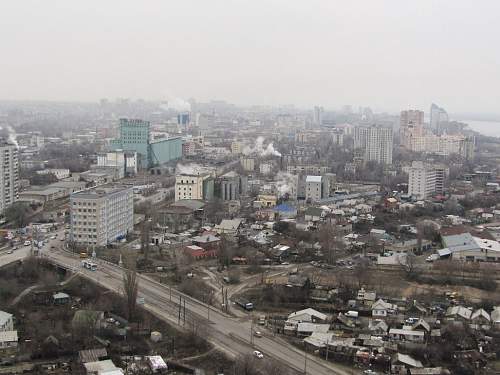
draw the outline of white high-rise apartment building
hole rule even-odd
[[[375,161],[381,164],[389,165],[392,164],[393,146],[393,133],[392,128],[377,126],[371,126],[369,127],[356,127],[354,134],[354,147],[360,149],[364,149],[364,162]]]
[[[408,193],[418,199],[426,199],[435,194],[444,194],[444,186],[446,175],[446,169],[442,167],[434,165],[428,165],[421,161],[414,161],[408,171],[409,176],[408,189]]]
[[[18,149],[16,145],[7,143],[0,143],[0,212],[2,212],[16,201],[18,197],[19,175],[18,153]]]
[[[324,110],[323,107],[317,106],[314,107],[313,116],[313,123],[317,125],[322,125],[323,123],[323,114]]]
[[[133,217],[134,213],[133,204],[133,191],[132,187],[126,186],[115,186],[105,185],[88,190],[74,193],[70,197],[71,221],[71,226],[70,239],[79,245],[103,246],[123,238],[133,230]]]

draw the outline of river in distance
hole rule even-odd
[[[491,121],[469,120],[460,120],[460,122],[468,123],[469,128],[485,136],[500,137],[500,121]]]

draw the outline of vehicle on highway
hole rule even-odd
[[[259,331],[254,331],[254,336],[259,338],[262,337],[262,333]]]
[[[88,254],[85,252],[81,252],[79,255],[80,258],[83,259],[88,258]]]
[[[31,245],[31,241],[27,240],[24,242],[24,246],[30,246]]]
[[[83,267],[92,271],[96,271],[97,269],[97,264],[94,263],[90,261],[86,260],[85,260],[83,261],[82,262],[82,267]]]
[[[248,311],[254,310],[253,309],[253,303],[243,298],[240,298],[235,301],[237,305],[238,305],[244,309]]]
[[[260,359],[262,359],[264,357],[262,353],[259,351],[255,350],[253,353],[253,355]]]
[[[12,254],[13,252],[13,250],[11,249],[7,251],[7,254]]]

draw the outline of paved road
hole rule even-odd
[[[282,340],[271,336],[266,336],[259,338],[251,337],[252,323],[245,319],[234,318],[179,292],[172,288],[162,285],[147,277],[140,276],[139,289],[139,297],[145,297],[145,307],[159,317],[174,324],[183,326],[187,329],[195,330],[209,338],[210,341],[232,355],[248,354],[256,349],[286,365],[302,373],[307,362],[307,374],[316,375],[330,375],[334,374],[345,375],[353,373],[345,370],[339,366],[329,363],[311,355],[306,358],[305,353],[291,346]],[[52,250],[44,255],[53,262],[93,280],[103,286],[118,293],[122,292],[123,270],[114,265],[98,261],[98,270],[94,272],[80,267],[81,260],[66,252],[58,250]]]
[[[149,278],[140,275],[139,290],[139,297],[145,297],[145,308],[162,319],[190,330],[196,330],[201,335],[206,337],[214,344],[228,353],[235,356],[248,354],[256,349],[261,351],[265,357],[271,357],[283,364],[303,373],[305,365],[307,369],[307,374],[314,375],[346,375],[354,373],[336,365],[322,360],[312,355],[308,355],[278,338],[266,335],[260,338],[251,337],[252,324],[248,319],[231,317],[176,290],[160,284]],[[58,239],[48,241],[41,254],[52,262],[94,281],[106,288],[122,294],[123,270],[117,266],[97,260],[98,270],[94,272],[81,267],[81,260],[67,252],[57,249],[61,244],[61,232],[58,232]],[[17,250],[10,254],[0,254],[0,266],[22,259],[30,254],[30,248],[26,247]],[[53,245],[56,249],[50,249]]]

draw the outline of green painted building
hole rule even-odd
[[[139,166],[142,168],[150,168],[182,157],[182,139],[179,137],[169,138],[156,141],[151,141],[150,128],[150,122],[136,119],[120,119],[120,134],[119,138],[112,141],[111,146],[112,150],[118,150],[133,151],[137,152],[139,160]]]

